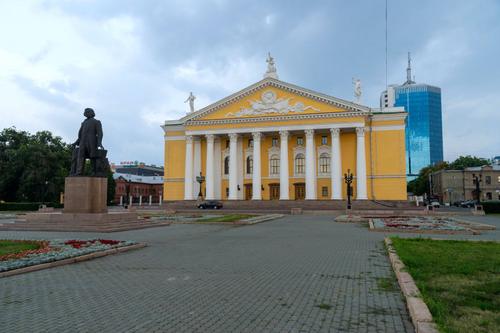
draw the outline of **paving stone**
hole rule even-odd
[[[331,216],[294,215],[256,225],[240,227],[209,225],[172,225],[168,227],[121,232],[112,234],[0,231],[0,238],[76,238],[101,237],[146,242],[149,246],[142,249],[88,261],[0,279],[0,332],[44,331],[107,332],[414,332],[400,291],[380,291],[377,279],[393,277],[388,257],[384,254],[383,233],[373,233],[355,224],[334,223]]]

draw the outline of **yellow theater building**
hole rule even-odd
[[[162,127],[164,131],[164,200],[196,200],[200,191],[200,185],[195,178],[201,174],[205,177],[201,190],[205,199],[232,200],[339,200],[346,199],[346,186],[343,175],[349,170],[354,174],[353,198],[357,200],[406,200],[405,129],[406,114],[402,108],[375,109],[313,91],[279,80],[273,60],[269,56],[267,71],[262,80],[217,102],[195,111],[193,106],[194,96],[189,97],[191,112],[179,120],[166,121]]]

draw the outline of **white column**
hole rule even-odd
[[[221,186],[222,172],[222,163],[221,144],[221,140],[220,138],[216,138],[214,144],[214,193],[215,199],[221,200],[220,199],[222,198],[221,194],[221,190],[222,184]]]
[[[142,206],[142,195],[140,195],[139,198],[139,206]]]
[[[196,177],[200,175],[201,169],[201,137],[194,137],[193,144],[193,150],[194,148],[193,157],[193,194],[196,198],[197,197],[200,191],[200,183],[196,181]]]
[[[332,200],[338,200],[342,199],[342,183],[343,185],[341,162],[340,135],[340,128],[330,128],[332,141],[331,150],[331,176]]]
[[[120,196],[120,204],[118,205],[123,206],[123,196]]]
[[[365,131],[363,127],[358,127],[360,128],[356,128],[357,138],[357,148],[356,171],[357,195],[356,200],[367,200],[367,183],[366,166],[365,143]]]
[[[209,134],[206,136],[207,142],[206,168],[206,198],[208,200],[215,200],[214,185],[215,176],[214,173],[214,134]]]
[[[305,130],[306,140],[306,145],[305,168],[305,172],[306,200],[316,200],[316,171],[315,154],[314,133],[314,129],[309,129]]]
[[[149,206],[153,205],[152,204],[152,195],[149,195]]]
[[[237,187],[237,150],[238,134],[234,133],[229,134],[230,139],[229,154],[230,154],[229,159],[229,200],[235,200],[238,198]]]
[[[160,193],[159,198],[159,206],[163,205],[162,204],[162,196]]]
[[[185,187],[184,188],[184,200],[193,200],[193,136],[186,136],[186,145],[185,154],[186,152],[185,161],[185,178],[184,183]]]
[[[280,200],[289,200],[289,178],[288,155],[288,138],[289,132],[284,130],[279,132],[280,136]]]
[[[253,162],[252,185],[252,200],[262,200],[261,185],[262,187],[261,180],[261,140],[262,134],[259,132],[252,133],[253,139]]]
[[[132,206],[133,202],[133,196],[129,196],[129,206]]]

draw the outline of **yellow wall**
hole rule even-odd
[[[386,118],[375,116],[372,133],[368,129],[370,122],[367,116],[293,120],[287,119],[273,122],[271,116],[268,121],[262,121],[251,123],[216,124],[208,125],[186,125],[186,131],[201,130],[210,130],[234,128],[245,128],[242,132],[249,132],[256,127],[275,127],[296,125],[344,123],[366,123],[365,140],[367,183],[368,199],[387,200],[406,200],[406,176],[404,117],[400,114],[390,118]],[[185,140],[165,141],[165,173],[164,200],[182,200],[184,196]],[[276,92],[279,98],[291,98],[290,103],[302,102],[306,106],[312,106],[318,110],[308,110],[303,113],[292,113],[291,115],[301,114],[334,113],[346,111],[336,107],[274,88],[266,87],[229,105],[203,117],[202,120],[231,119],[227,115],[249,107],[248,100],[259,100],[263,91],[272,90]],[[343,129],[340,135],[342,170],[342,176],[349,168],[356,176],[356,145],[357,139],[355,129]],[[263,190],[261,195],[265,201],[269,199],[269,184],[279,183],[279,178],[269,178],[269,155],[268,151],[272,144],[272,138],[277,137],[279,146],[279,133],[271,135],[267,134],[263,137],[261,145],[261,169]],[[293,149],[296,145],[298,136],[302,136],[305,144],[305,135],[292,134],[289,138],[288,146],[289,170],[289,198],[294,200],[295,192],[294,183],[304,183],[304,178],[294,178],[294,162]],[[330,178],[317,178],[317,199],[330,199],[332,191]],[[202,137],[201,146],[201,165],[203,174],[206,175],[206,140]],[[321,136],[326,135],[328,139],[327,145],[331,146],[331,135],[326,130],[324,134],[316,132],[315,139],[316,148],[321,146]],[[244,150],[248,148],[248,134],[243,140],[243,151],[241,164],[244,169],[239,172],[244,172],[246,167]],[[185,132],[177,129],[171,131],[167,130],[166,137],[173,137],[182,138]],[[222,199],[226,199],[227,179],[222,179],[220,186]],[[252,183],[252,179],[245,179],[240,187],[244,197],[245,189],[244,184]],[[399,126],[399,128],[378,130],[376,126]],[[322,187],[328,187],[328,197],[322,197]],[[222,136],[221,145],[221,150],[225,150],[225,141],[227,137]],[[345,198],[346,186],[342,181],[342,194]],[[353,183],[354,197],[356,196],[356,179]],[[317,171],[318,163],[316,150],[315,157]],[[222,168],[223,173],[223,158],[221,156]],[[268,116],[260,116],[259,119],[266,118]]]

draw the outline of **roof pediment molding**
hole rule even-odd
[[[272,87],[304,97],[339,108],[346,110],[345,114],[350,116],[355,115],[361,115],[370,112],[370,108],[365,106],[320,93],[304,88],[279,80],[272,78],[266,78],[258,82],[227,97],[222,99],[199,110],[189,114],[179,120],[179,122],[184,124],[189,123],[196,123],[202,118],[211,113],[221,109],[233,103],[237,102],[259,90],[264,89],[268,87]]]

